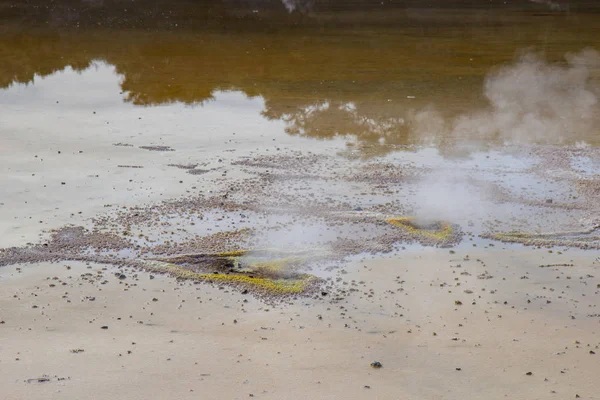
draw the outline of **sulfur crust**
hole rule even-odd
[[[415,226],[414,223],[414,217],[400,217],[398,218],[390,218],[385,221],[391,224],[402,228],[412,235],[417,236],[434,239],[438,241],[446,241],[452,239],[453,231],[451,224],[444,222],[440,222],[441,229],[433,230],[422,229]]]
[[[519,240],[538,239],[537,235],[520,232],[508,232],[504,233],[499,233],[491,235],[493,239],[499,240],[500,241]]]
[[[317,278],[314,276],[306,274],[298,274],[294,278],[284,279],[279,279],[267,277],[258,277],[240,273],[223,274],[205,273],[195,272],[175,264],[162,262],[152,262],[146,266],[150,271],[168,273],[182,279],[186,279],[243,286],[251,290],[271,294],[287,295],[304,293],[309,288],[310,284],[316,282]]]
[[[224,252],[218,253],[215,255],[218,257],[238,257],[246,255],[249,252],[246,250],[235,250],[233,251]]]

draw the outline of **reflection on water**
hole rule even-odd
[[[97,60],[84,70],[76,71],[70,67],[45,77],[35,76],[31,84],[15,84],[0,92],[0,107],[3,111],[0,116],[3,147],[15,151],[46,151],[48,145],[60,149],[71,148],[108,154],[115,149],[114,144],[121,143],[136,147],[153,145],[174,147],[181,151],[206,152],[212,148],[237,148],[239,153],[281,136],[284,124],[280,121],[269,121],[260,115],[265,105],[261,98],[249,98],[239,91],[215,92],[212,100],[198,105],[170,103],[148,107],[140,107],[127,101],[129,93],[121,91],[123,78],[113,66]],[[17,153],[6,154],[5,161],[14,156],[14,165],[26,164],[31,160],[25,160]],[[286,144],[284,136],[278,140],[278,144]]]
[[[564,54],[588,47],[600,49],[600,14],[582,11],[588,2],[571,2],[572,7],[550,7],[542,3],[525,2],[521,9],[420,9],[405,5],[382,11],[374,6],[375,2],[353,2],[349,10],[333,12],[335,2],[243,2],[235,7],[221,1],[150,3],[142,1],[129,4],[126,12],[109,1],[64,2],[47,9],[37,7],[35,13],[22,3],[1,2],[2,32],[0,44],[0,101],[15,105],[20,101],[11,88],[18,84],[34,85],[27,97],[20,97],[31,106],[36,102],[49,107],[50,99],[43,100],[43,76],[61,77],[59,71],[70,69],[85,74],[85,83],[65,80],[59,89],[76,108],[81,98],[96,102],[99,111],[103,108],[101,93],[108,69],[97,65],[111,65],[120,80],[117,94],[123,111],[131,106],[157,106],[172,103],[201,105],[221,101],[218,93],[234,91],[262,99],[261,118],[280,122],[288,134],[316,138],[343,137],[369,148],[375,153],[384,152],[397,145],[426,140],[444,141],[449,128],[440,129],[440,121],[453,121],[457,115],[469,115],[486,107],[489,99],[484,96],[484,78],[493,68],[511,62],[523,48],[541,52],[550,61],[565,65]],[[587,128],[579,132],[569,132],[573,139],[594,141]],[[238,117],[237,107],[229,107],[230,115],[223,114],[223,121]],[[463,134],[471,139],[478,137],[472,129]],[[587,71],[594,80],[598,71],[592,68]],[[297,12],[285,13],[285,4]]]

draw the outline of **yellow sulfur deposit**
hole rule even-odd
[[[492,239],[503,241],[523,241],[533,239],[537,239],[539,235],[530,234],[526,233],[513,231],[513,232],[498,233],[496,234],[490,235]]]
[[[286,295],[300,294],[304,293],[317,282],[318,278],[312,275],[299,273],[291,271],[290,267],[304,260],[300,257],[292,257],[270,260],[251,256],[243,257],[250,252],[242,251],[220,253],[212,255],[187,255],[161,260],[146,261],[146,268],[151,271],[167,273],[179,278],[226,284],[234,286],[239,286],[254,292],[265,294]]]
[[[414,221],[414,217],[400,217],[398,218],[391,218],[386,220],[386,222],[403,229],[412,235],[419,237],[431,239],[438,241],[446,241],[451,240],[454,233],[451,224],[441,221],[436,222],[426,226],[417,225]]]

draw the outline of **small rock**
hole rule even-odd
[[[382,364],[379,361],[375,361],[370,364],[371,367],[377,369],[382,368]]]

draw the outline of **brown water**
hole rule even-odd
[[[306,12],[287,13],[280,3],[268,2],[233,6],[218,2],[135,2],[124,6],[107,2],[60,2],[51,9],[4,1],[0,7],[0,103],[5,110],[0,117],[2,129],[20,129],[34,121],[40,121],[28,127],[50,136],[90,121],[92,110],[110,119],[144,106],[162,112],[157,106],[170,105],[170,113],[181,113],[181,118],[173,116],[170,123],[190,129],[210,125],[220,132],[246,128],[240,113],[249,112],[258,125],[265,121],[261,129],[279,138],[286,134],[318,139],[339,137],[362,146],[363,151],[377,154],[407,143],[421,142],[426,135],[444,143],[438,130],[416,129],[409,116],[431,106],[445,119],[475,112],[488,106],[483,91],[485,75],[513,61],[526,50],[539,53],[549,61],[564,64],[564,54],[587,48],[600,49],[600,14],[584,9],[583,1],[558,10],[532,2],[513,3],[518,7],[454,8],[377,7],[369,2],[352,3],[340,11],[328,3],[318,3]],[[189,126],[190,105],[204,107],[221,107],[221,113],[205,112],[205,119],[194,119],[194,127]],[[574,135],[574,139],[594,142],[594,135],[587,131]],[[122,125],[123,135],[140,129],[136,124]],[[57,113],[54,126],[48,126],[48,114]],[[481,139],[460,131],[457,138]],[[461,2],[469,7],[477,2]]]

